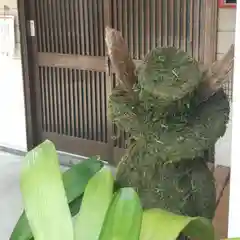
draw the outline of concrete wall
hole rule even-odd
[[[226,9],[219,9],[219,13],[218,32],[218,42],[217,53],[218,58],[222,56],[228,49],[232,43],[234,43],[235,38],[235,34],[236,14],[236,9],[228,9],[224,8]]]
[[[234,43],[235,37],[236,12],[236,9],[219,9],[218,35],[217,54],[217,59],[221,58],[223,54],[227,51],[232,43]],[[216,163],[219,164],[229,166],[230,166],[231,159],[230,161],[231,143],[232,133],[231,113],[230,115],[230,119],[227,130],[224,137],[219,140],[216,145],[216,156],[215,154]],[[232,78],[231,74],[229,77]]]
[[[4,14],[4,4],[9,8],[5,13],[7,15],[11,15],[15,16],[16,21],[15,22],[16,43],[15,54],[13,58],[6,57],[0,56],[0,122],[0,146],[5,146],[17,149],[23,150],[27,150],[26,141],[25,111],[24,105],[23,82],[22,75],[22,71],[20,51],[20,42],[17,13],[17,0],[0,0],[0,14]]]
[[[0,0],[0,14],[11,15],[15,16],[15,29],[16,45],[15,54],[15,58],[20,58],[20,39],[19,24],[18,19],[17,4],[17,0]],[[4,6],[7,6],[8,10],[7,9],[4,13]]]

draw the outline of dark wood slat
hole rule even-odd
[[[62,112],[61,105],[62,107],[61,101],[62,97],[61,92],[61,79],[60,70],[58,67],[56,70],[56,79],[57,83],[56,81],[57,91],[57,100],[58,116],[58,133],[61,134],[62,134],[63,124]]]
[[[169,20],[170,24],[169,25],[169,46],[174,46],[174,36],[175,34],[174,29],[175,31],[174,26],[175,26],[174,21],[174,13],[175,9],[174,0],[169,0]]]
[[[85,53],[86,55],[90,55],[90,36],[91,38],[90,30],[90,26],[89,17],[90,19],[89,13],[89,9],[88,0],[81,0],[83,3],[83,19],[82,19],[84,23],[85,24],[81,24],[84,26],[84,35],[82,35],[82,38],[85,38],[85,48],[86,52]]]
[[[83,70],[91,70],[101,72],[105,72],[106,68],[105,63],[105,57],[84,56],[66,54],[48,53],[38,53],[38,61],[37,61],[39,66],[62,67],[60,68],[75,68]]]
[[[48,52],[49,50],[49,38],[48,40],[49,35],[47,27],[46,18],[44,14],[44,11],[39,11],[40,17],[41,15],[40,21],[43,40],[42,42],[43,46],[42,44],[42,49],[44,52]],[[39,0],[39,9],[44,9],[44,1]]]
[[[205,22],[206,22],[212,17],[208,15],[211,14],[211,10],[207,9],[207,5],[210,9],[213,1],[207,1],[200,0],[200,13],[199,13],[201,21],[200,20],[199,31],[199,60],[202,62],[204,62],[205,47],[207,47],[211,41],[211,39],[208,34],[205,33],[212,30],[211,26],[208,26],[212,23],[210,22],[206,26]],[[207,2],[209,3],[211,4],[207,4]],[[211,52],[211,50],[209,49],[210,51],[208,52]],[[209,55],[208,58],[209,60]],[[211,57],[210,58],[211,60]]]
[[[53,17],[53,27],[54,41],[53,43],[54,47],[54,51],[56,52],[60,52],[60,41],[61,41],[59,37],[60,34],[59,33],[58,23],[57,12],[56,6],[57,4],[56,0],[52,0],[51,5]]]
[[[218,204],[222,196],[224,189],[229,181],[230,177],[230,168],[218,165],[218,166],[215,167],[214,172],[214,176],[216,184],[216,200],[217,204]]]
[[[123,34],[125,37],[126,42],[127,40],[128,47],[129,45],[129,37],[128,24],[125,23],[128,23],[128,12],[130,11],[123,11],[123,17],[122,15],[123,20],[122,20],[124,24],[123,25]],[[123,4],[123,9],[127,9],[128,8],[128,0],[127,1],[125,0],[124,0],[122,4]]]
[[[180,48],[181,46],[181,13],[180,15],[181,9],[181,2],[178,0],[176,1],[174,2],[176,2],[175,13],[176,14],[175,17],[176,18],[175,23],[176,25],[175,32],[176,30],[175,35],[175,47],[176,47]]]
[[[66,4],[64,4],[65,8],[65,19],[66,33],[65,31],[67,42],[66,49],[66,53],[74,54],[73,53],[72,49],[74,44],[73,38],[73,35],[75,31],[75,28],[74,31],[71,31],[71,27],[70,23],[71,23],[70,11],[70,7],[71,1],[62,1]]]
[[[85,96],[84,94],[86,90],[85,84],[86,79],[83,79],[83,75],[82,71],[78,71],[78,91],[79,95],[78,96],[77,95],[80,106],[79,104],[79,124],[80,122],[79,129],[80,137],[83,138],[85,137],[85,132],[87,131],[85,125],[85,117],[86,113],[84,108],[85,104],[84,96]]]
[[[140,49],[140,39],[139,28],[144,26],[141,26],[140,23],[140,19],[142,18],[139,18],[140,11],[139,10],[139,1],[137,0],[137,1],[135,0],[135,5],[133,13],[134,13],[134,23],[135,21],[134,27],[135,31],[131,34],[134,34],[134,39],[135,51],[134,58],[139,59],[141,59],[140,51],[139,47]]]
[[[118,29],[119,30],[118,20],[118,16],[116,12],[118,8],[117,4],[117,0],[112,0],[112,9],[111,7],[112,15],[112,19],[109,18],[110,14],[109,16],[109,0],[105,0],[104,3],[105,3],[104,6],[105,23],[108,27],[108,24],[114,28]],[[111,21],[109,23],[109,20],[113,20]]]
[[[91,88],[92,102],[91,107],[92,107],[91,111],[93,111],[89,114],[92,114],[92,129],[96,129],[92,133],[93,140],[97,141],[98,137],[98,133],[97,118],[97,107],[96,109],[97,99],[96,84],[98,80],[96,72],[91,72]]]
[[[101,41],[99,40],[102,38],[100,28],[98,26],[94,26],[93,31],[92,38],[93,36],[93,49],[94,55],[98,56],[102,56],[100,54]],[[99,7],[101,0],[98,5],[97,0],[92,0],[92,6],[94,6],[93,9],[92,16],[93,14],[92,19],[93,23],[97,23],[99,18]],[[99,32],[100,30],[100,34]]]
[[[189,44],[191,48],[192,49],[188,52],[192,55],[193,55],[193,30],[194,24],[193,20],[194,22],[193,10],[194,12],[193,8],[194,6],[193,1],[195,0],[190,0],[189,7],[190,15],[190,19],[189,19],[190,21],[189,26],[190,24],[189,29]]]
[[[95,42],[99,43],[97,42],[98,38],[95,38],[94,33],[94,29],[97,27],[93,25],[97,25],[93,22],[94,15],[93,10],[93,8],[95,8],[94,4],[93,4],[92,0],[85,0],[89,3],[85,5],[89,5],[93,7],[89,7],[88,6],[88,11],[89,27],[88,32],[89,38],[90,50],[90,54],[88,55],[96,55],[96,52],[94,48]]]
[[[140,27],[138,27],[139,32],[139,36],[134,36],[141,39],[139,41],[140,46],[139,55],[139,59],[143,59],[145,56],[146,48],[146,44],[148,40],[149,36],[149,30],[146,31],[146,29],[150,26],[146,26],[146,9],[144,9],[144,0],[140,0],[139,3],[139,10],[137,14],[137,21],[141,20],[140,21]]]
[[[82,0],[80,1],[79,2],[79,8],[80,22],[79,27],[80,25],[80,39],[81,39],[80,43],[81,49],[81,53],[82,55],[86,55],[87,53],[86,45],[87,43],[86,44],[85,33],[85,27],[86,27],[85,25],[84,14],[84,1]],[[84,24],[81,24],[82,23],[84,23]]]
[[[66,119],[67,115],[66,108],[66,93],[65,95],[66,83],[65,72],[68,69],[62,68],[60,69],[61,83],[61,102],[62,112],[62,116],[61,116],[63,120],[62,133],[65,134],[67,133],[67,124]]]
[[[53,94],[52,98],[53,98],[54,118],[54,132],[58,132],[59,127],[58,106],[57,96],[58,92],[57,91],[57,87],[58,81],[56,73],[56,69],[53,69],[51,70],[52,74],[52,87],[53,91],[52,95]]]
[[[70,107],[69,89],[71,85],[70,79],[71,79],[70,73],[69,69],[65,69],[65,74],[64,78],[65,82],[65,100],[66,116],[66,131],[67,135],[71,135],[72,137],[71,132],[71,122],[70,113],[71,115],[70,109],[71,105]]]
[[[42,33],[41,22],[42,24],[41,19],[40,12],[38,11],[36,11],[36,22],[38,26],[36,29],[37,39],[38,51],[43,51],[42,47],[43,45],[43,35]],[[40,0],[36,1],[36,6],[39,10],[40,8]]]
[[[45,70],[47,70],[47,77],[46,81],[48,82],[49,100],[48,111],[49,111],[50,119],[49,125],[50,129],[51,132],[55,132],[54,109],[54,100],[53,87],[53,83],[54,79],[52,77],[52,72],[50,68],[49,67]]]
[[[80,41],[81,37],[80,32],[80,13],[81,15],[80,8],[80,1],[74,1],[73,5],[72,3],[73,8],[72,11],[71,9],[72,13],[71,15],[73,19],[72,18],[73,24],[72,22],[73,28],[75,31],[76,37],[75,42],[76,40],[76,46],[74,47],[75,51],[76,54],[80,54],[81,52],[81,46]]]
[[[182,29],[183,33],[181,34],[183,34],[182,43],[182,49],[185,51],[187,51],[187,39],[188,41],[187,36],[187,1],[190,1],[188,0],[182,0],[182,6],[183,10],[182,15],[183,16]]]
[[[97,120],[96,118],[98,134],[96,135],[98,136],[97,139],[99,141],[103,141],[103,132],[101,116],[102,103],[101,98],[101,86],[100,88],[101,83],[102,82],[105,80],[100,78],[102,77],[98,74],[96,74],[95,93],[96,91],[96,110]],[[101,82],[100,81],[101,79]]]
[[[162,33],[164,37],[163,42],[163,46],[166,47],[168,46],[168,29],[169,25],[168,16],[169,13],[167,12],[169,11],[168,6],[168,1],[170,0],[163,0],[162,10],[163,24],[163,33]]]
[[[54,0],[55,8],[57,19],[57,27],[58,33],[57,37],[59,40],[59,49],[58,47],[59,51],[57,52],[61,53],[64,53],[64,39],[63,34],[64,34],[62,26],[62,17],[60,8],[59,3],[59,1],[58,0]],[[40,1],[42,0],[38,0]]]
[[[81,117],[81,113],[82,111],[81,104],[82,106],[81,101],[82,99],[80,94],[81,88],[80,86],[79,88],[79,82],[81,82],[81,78],[79,81],[79,76],[77,71],[78,70],[74,69],[74,84],[73,82],[74,90],[74,105],[71,107],[74,109],[75,131],[74,130],[76,138],[77,137],[81,136],[80,131],[80,129],[83,129],[80,127]]]
[[[48,76],[46,70],[47,69],[43,69],[43,79],[44,87],[45,97],[44,95],[45,99],[45,107],[46,121],[46,125],[45,127],[46,131],[50,131],[50,124],[51,120],[50,116],[49,107],[50,98],[49,93],[49,87]]]
[[[199,43],[200,35],[199,37],[200,32],[199,31],[200,15],[200,0],[194,0],[194,30],[195,30],[194,33],[194,39],[193,43],[194,55],[195,59],[199,60]]]
[[[87,73],[88,72],[84,71],[82,72],[81,73],[81,79],[83,86],[82,88],[83,92],[83,107],[82,105],[83,117],[82,121],[83,123],[83,138],[85,139],[89,139],[89,132],[88,111],[88,104],[89,106],[90,102],[88,102],[88,91],[87,93],[88,85]]]
[[[128,10],[129,8],[128,14],[129,18],[128,19],[129,25],[127,29],[128,29],[129,42],[128,44],[130,51],[131,55],[134,56],[134,44],[135,46],[133,34],[134,18],[133,14],[134,10],[134,6],[133,4],[134,0],[128,0],[129,7]]]
[[[58,2],[59,7],[60,5],[59,11],[60,9],[60,19],[61,23],[62,33],[61,37],[63,41],[63,46],[62,53],[66,54],[67,52],[68,54],[68,50],[67,50],[69,42],[68,44],[68,32],[66,24],[67,20],[66,14],[65,3],[67,1],[60,1],[60,3]]]
[[[119,2],[119,0],[116,0],[117,8],[115,9],[115,13],[113,14],[116,14],[118,19],[118,27],[120,31],[124,34],[123,29],[124,24],[123,19],[123,11],[126,11],[123,8],[123,1],[127,1],[125,0],[123,0]],[[137,0],[139,1],[141,0]],[[125,35],[124,37],[126,37]]]
[[[48,1],[47,0],[47,4],[45,10],[46,8],[46,14],[48,17],[47,19],[48,23],[49,39],[50,43],[49,44],[49,48],[50,52],[56,52],[56,44],[54,36],[54,32],[53,17],[54,14],[53,13],[54,9],[53,11],[52,3]]]
[[[80,53],[76,50],[78,49],[77,42],[78,42],[80,37],[79,32],[79,22],[76,22],[75,19],[77,18],[77,14],[80,12],[75,10],[79,8],[77,8],[75,9],[76,2],[80,2],[78,1],[70,1],[69,4],[70,4],[69,9],[70,21],[69,19],[70,25],[70,30],[72,34],[72,54],[78,54]],[[67,0],[66,2],[68,2]]]
[[[100,49],[100,54],[98,55],[103,56],[107,55],[105,53],[105,44],[104,37],[105,23],[104,19],[105,15],[104,8],[104,0],[102,3],[98,5],[99,8],[97,10],[99,18],[98,21],[99,19],[99,28],[96,29],[98,29],[98,33],[100,37],[99,39],[100,43],[99,41]],[[104,35],[102,36],[101,37],[101,32]],[[107,15],[106,17],[108,17]],[[110,20],[109,21],[110,23]]]
[[[69,91],[69,97],[70,113],[70,118],[71,132],[71,136],[76,136],[75,131],[76,128],[75,121],[74,107],[76,103],[75,104],[74,97],[74,90],[76,78],[75,80],[74,75],[74,71],[72,68],[70,71],[69,88],[70,88]]]
[[[43,69],[41,68],[39,68],[39,76],[41,91],[41,101],[42,117],[42,123],[43,125],[42,127],[45,131],[46,129],[47,119],[46,106],[46,102],[45,104],[46,99],[45,94],[46,94],[44,81],[43,74]]]
[[[87,71],[86,74],[86,103],[85,103],[87,107],[87,114],[88,132],[88,139],[93,140],[94,140],[93,135],[93,131],[95,131],[95,129],[93,127],[93,115],[96,113],[92,111],[93,102],[95,97],[95,93],[92,90],[92,76],[91,72]]]
[[[162,46],[163,44],[163,38],[162,33],[163,25],[162,21],[163,23],[162,18],[162,1],[164,0],[157,0],[157,30],[158,42],[158,46]]]
[[[108,142],[109,139],[108,138],[112,136],[112,129],[108,129],[108,124],[110,124],[107,120],[107,96],[107,91],[108,87],[106,86],[110,83],[107,81],[111,81],[111,86],[110,84],[109,88],[112,87],[112,79],[107,79],[106,73],[101,73],[102,81],[100,84],[101,91],[100,94],[101,98],[100,99],[102,104],[101,107],[101,121],[103,138],[102,141],[107,142]],[[111,126],[112,128],[112,125]]]

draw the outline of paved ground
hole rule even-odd
[[[8,240],[15,225],[22,211],[22,204],[19,183],[19,176],[21,165],[21,159],[22,157],[6,153],[0,152],[0,240]],[[228,201],[229,192],[227,187],[222,201],[221,201],[216,214],[215,224],[216,230],[222,238],[226,237],[227,227]],[[60,158],[61,162],[65,164],[70,163],[75,163],[80,160],[75,156],[71,155],[61,154]]]
[[[18,219],[22,212],[22,205],[20,189],[19,182],[19,177],[21,166],[21,159],[22,157],[14,155],[7,153],[0,152],[0,240],[8,240],[15,225]],[[71,159],[74,161],[78,161],[73,157],[65,156],[61,156],[62,160],[66,159]]]
[[[8,240],[14,226],[20,215],[22,211],[22,207],[21,196],[19,186],[19,175],[20,169],[21,157],[16,156],[9,154],[0,152],[0,240]]]

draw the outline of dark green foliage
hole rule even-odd
[[[138,70],[138,81],[131,92],[118,85],[113,91],[109,99],[109,117],[119,128],[131,134],[131,140],[127,152],[118,166],[117,179],[122,186],[135,186],[139,194],[144,208],[160,207],[174,212],[192,216],[202,216],[212,219],[215,209],[215,193],[214,178],[207,165],[206,153],[225,132],[229,111],[229,105],[228,100],[224,92],[220,90],[213,96],[206,101],[199,105],[197,91],[202,79],[203,74],[199,69],[198,64],[184,52],[173,48],[157,48],[148,54]]]
[[[138,70],[138,79],[143,93],[148,93],[154,97],[158,98],[161,106],[167,106],[172,104],[172,102],[183,98],[193,92],[198,86],[200,82],[202,73],[199,70],[198,65],[195,60],[190,57],[184,52],[175,48],[172,47],[168,48],[157,48],[151,51],[146,57],[143,63]],[[141,92],[139,97],[144,101],[148,100],[141,96]]]

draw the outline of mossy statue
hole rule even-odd
[[[224,135],[229,114],[229,104],[227,96],[222,89],[221,85],[233,63],[233,45],[221,61],[214,63],[208,70],[182,50],[173,47],[155,48],[149,53],[137,69],[129,54],[125,43],[119,31],[106,27],[106,41],[109,57],[118,79],[118,83],[109,98],[109,117],[118,128],[129,133],[131,140],[126,153],[117,167],[117,181],[124,186],[133,186],[138,191],[144,208],[162,208],[178,214],[193,216],[201,216],[212,219],[216,208],[215,184],[213,175],[207,166],[209,151],[220,137]]]

